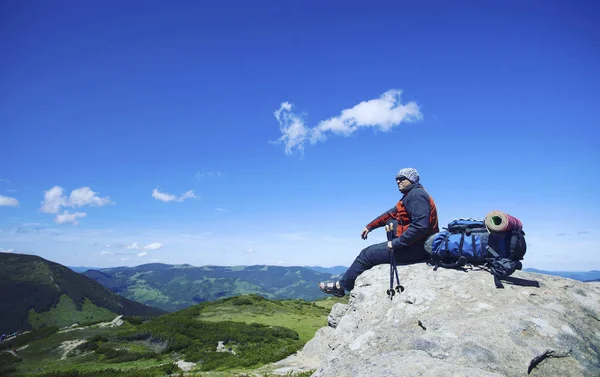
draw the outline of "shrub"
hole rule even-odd
[[[122,319],[127,322],[133,325],[139,325],[143,324],[146,320],[146,318],[145,317],[137,316],[124,316]]]
[[[253,300],[249,298],[245,297],[242,297],[232,300],[232,304],[235,305],[253,305]]]

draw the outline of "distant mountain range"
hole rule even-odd
[[[94,267],[76,266],[66,266],[69,268],[73,271],[79,273],[86,272],[84,271],[91,270],[97,270],[101,268],[99,267]]]
[[[341,275],[345,273],[348,268],[349,267],[343,266],[326,267],[314,266],[303,266],[306,268],[311,269],[315,271],[332,274],[335,275]]]
[[[338,275],[303,267],[287,267],[262,265],[250,266],[210,266],[172,265],[156,263],[130,267],[105,268],[98,270],[88,270],[83,274],[124,297],[155,307],[170,311],[176,311],[198,303],[245,294],[257,294],[269,299],[296,299],[313,300],[326,297],[318,288],[318,282],[333,279]]]
[[[600,281],[600,270],[580,271],[550,271],[540,270],[533,268],[526,268],[522,270],[524,271],[562,277],[563,277],[581,281],[585,282]]]
[[[95,281],[64,266],[33,255],[0,253],[0,314],[0,333],[9,333],[47,326],[65,326],[76,322],[80,323],[111,319],[119,315],[153,316],[163,314],[164,311],[129,300],[112,292]]]
[[[320,266],[302,266],[304,267],[318,272],[327,273],[335,275],[342,275],[349,268],[345,266],[322,267]],[[72,270],[79,273],[82,273],[88,270],[101,270],[101,267],[96,267],[74,266],[67,266]]]

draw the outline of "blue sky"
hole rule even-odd
[[[596,22],[600,8],[594,1],[471,1],[375,2],[189,1],[22,2],[13,0],[0,2],[0,151],[0,251],[33,254],[64,264],[104,267],[152,262],[233,265],[264,264],[297,265],[349,265],[362,248],[385,239],[384,231],[374,231],[366,242],[359,237],[364,226],[400,199],[393,177],[402,166],[419,170],[424,185],[437,203],[442,226],[456,217],[484,217],[490,210],[502,210],[523,220],[529,246],[524,266],[557,270],[600,269],[600,233],[597,226],[599,173],[600,29]]]

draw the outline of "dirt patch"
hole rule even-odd
[[[76,347],[81,344],[85,343],[85,339],[79,339],[81,340],[76,340],[66,341],[62,343],[61,344],[58,348],[62,350],[63,354],[61,358],[61,360],[65,360],[67,358],[67,354]]]
[[[182,370],[185,371],[189,371],[193,369],[196,365],[195,363],[191,362],[186,362],[182,360],[178,360],[177,362],[177,366]]]

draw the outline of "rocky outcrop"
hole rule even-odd
[[[401,281],[406,290],[390,300],[385,292],[389,287],[389,265],[378,266],[366,272],[359,277],[347,305],[335,304],[328,319],[329,326],[320,329],[300,352],[276,364],[280,372],[315,370],[314,377],[375,376],[595,376],[600,375],[600,283],[584,283],[564,278],[516,271],[503,289],[496,289],[490,273],[477,269],[463,271],[443,269],[436,271],[424,264],[398,267]]]
[[[107,322],[98,324],[98,327],[102,328],[106,327],[108,328],[112,328],[122,326],[124,322],[122,319],[123,315],[119,315],[110,322]]]

